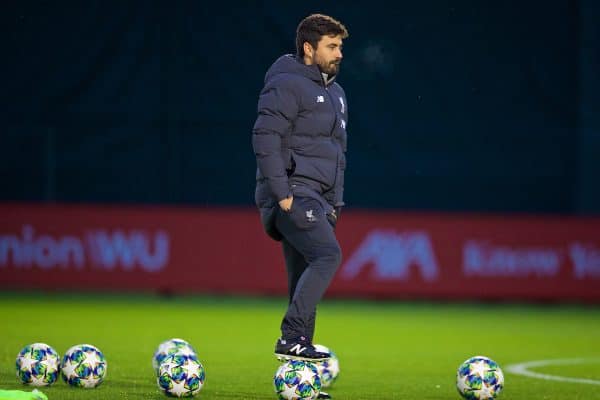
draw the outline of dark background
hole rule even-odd
[[[295,27],[305,15],[321,11],[341,20],[349,29],[339,81],[345,88],[349,104],[349,147],[345,202],[352,208],[588,214],[600,214],[600,31],[600,5],[597,1],[491,2],[430,0],[419,2],[234,2],[167,1],[1,2],[2,56],[1,68],[0,201],[133,203],[252,206],[255,166],[250,133],[256,114],[256,103],[266,69],[281,54],[294,51]]]

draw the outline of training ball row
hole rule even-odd
[[[73,387],[94,388],[101,384],[106,377],[107,363],[101,351],[93,345],[85,344],[75,345],[68,349],[61,360],[57,352],[50,346],[44,343],[34,343],[24,347],[19,353],[16,359],[16,376],[22,383],[33,386],[48,386],[56,382],[60,373],[63,380]],[[198,394],[205,382],[205,369],[198,359],[195,349],[183,339],[170,339],[160,344],[154,354],[152,362],[156,375],[158,387],[167,395],[175,397],[190,397]],[[335,354],[322,345],[320,350],[331,352],[332,358],[322,363],[311,363],[299,361],[289,361],[280,366],[274,376],[275,391],[279,399],[315,399],[322,388],[330,386],[339,375],[339,362]],[[497,363],[485,356],[476,356],[467,360],[459,366],[456,377],[456,384],[459,394],[466,399],[490,400],[495,399],[504,387],[504,377],[501,369]]]
[[[34,343],[24,347],[19,353],[16,359],[16,376],[22,383],[33,386],[48,386],[57,381],[59,373],[65,382],[74,387],[93,388],[101,384],[106,377],[107,365],[106,359],[100,350],[93,345],[85,344],[76,345],[68,349],[61,360],[57,352],[50,346],[44,343]]]

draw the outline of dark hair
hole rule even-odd
[[[347,38],[349,35],[347,29],[342,23],[331,17],[323,14],[312,14],[301,21],[297,27],[296,36],[296,47],[298,57],[304,57],[304,51],[303,46],[305,42],[310,43],[312,47],[316,49],[319,41],[321,40],[322,36],[334,36],[341,35],[343,39]]]

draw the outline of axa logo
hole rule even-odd
[[[346,279],[353,279],[363,270],[372,265],[371,274],[377,280],[405,280],[410,278],[410,268],[414,266],[425,281],[433,281],[437,279],[439,274],[439,267],[429,235],[425,232],[420,231],[399,233],[391,230],[375,230],[370,232],[344,265],[341,271],[341,278]]]

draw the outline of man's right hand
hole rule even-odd
[[[287,212],[290,211],[293,201],[293,196],[290,196],[290,197],[283,199],[279,201],[279,205],[281,209]]]

